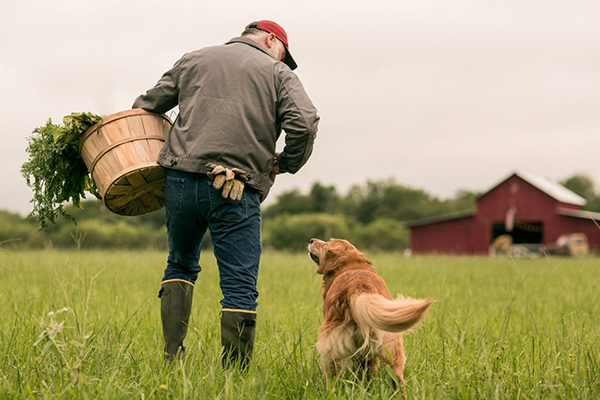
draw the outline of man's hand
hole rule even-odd
[[[281,173],[281,172],[279,169],[279,157],[280,153],[278,152],[275,153],[275,158],[271,173],[277,175]]]
[[[212,168],[211,172],[207,173],[207,175],[213,182],[213,187],[216,189],[222,189],[222,197],[227,198],[228,197],[233,200],[241,200],[244,188],[245,187],[244,182],[248,182],[248,178],[246,172],[238,168],[229,169],[222,166],[211,163],[207,163],[207,167]]]

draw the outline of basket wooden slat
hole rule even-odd
[[[170,119],[164,115],[151,113],[141,109],[134,109],[110,115],[86,131],[79,142],[79,150],[97,186],[107,208],[120,215],[140,215],[162,208],[165,203],[165,195],[166,171],[155,162],[172,123]]]

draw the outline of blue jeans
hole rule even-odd
[[[166,218],[169,253],[163,280],[182,279],[195,283],[201,269],[199,262],[202,240],[208,228],[219,270],[221,291],[224,297],[221,301],[222,308],[255,311],[258,304],[256,300],[258,296],[257,285],[260,257],[262,251],[260,197],[258,191],[246,186],[241,200],[223,199],[220,190],[213,188],[211,180],[205,175],[168,169],[166,188]]]

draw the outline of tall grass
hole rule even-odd
[[[114,399],[181,398],[232,399],[247,398],[372,399],[402,397],[390,384],[389,372],[384,367],[371,382],[359,374],[348,374],[332,388],[326,390],[314,344],[321,319],[320,278],[313,273],[315,267],[305,255],[269,253],[264,255],[259,278],[259,320],[253,366],[246,375],[220,369],[219,302],[221,298],[215,261],[207,251],[200,260],[203,270],[195,290],[193,311],[187,340],[187,356],[181,365],[164,366],[161,355],[162,342],[157,294],[167,254],[148,252],[66,252],[58,251],[18,252],[0,251],[0,398],[91,398]],[[600,398],[600,260],[551,258],[532,260],[426,257],[405,258],[392,254],[369,255],[393,293],[436,299],[420,328],[405,336],[407,363],[405,374],[409,398],[438,399],[454,398],[475,399]]]

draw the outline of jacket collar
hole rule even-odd
[[[248,45],[257,49],[275,59],[275,57],[268,52],[264,47],[257,42],[251,39],[244,37],[235,37],[237,38],[232,38],[232,39],[225,43],[225,45],[237,43],[242,43]]]

